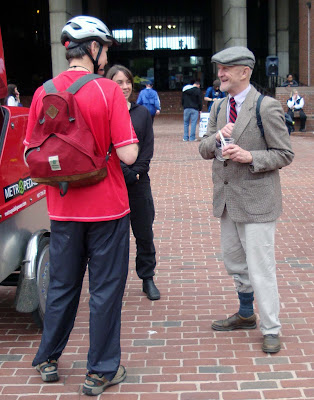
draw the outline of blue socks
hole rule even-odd
[[[244,293],[238,292],[238,297],[240,301],[239,315],[244,318],[246,318],[251,317],[254,313],[253,305],[254,297],[254,292],[248,293]]]

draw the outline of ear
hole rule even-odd
[[[91,52],[92,56],[96,56],[98,53],[99,48],[99,44],[95,41],[92,41],[90,49],[91,49]]]
[[[251,69],[247,66],[245,66],[242,71],[242,75],[240,79],[242,80],[246,80],[248,79],[250,80],[251,73]]]

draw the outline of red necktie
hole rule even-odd
[[[229,122],[234,123],[235,123],[235,122],[237,118],[237,112],[235,107],[236,103],[233,97],[231,97],[230,100],[230,109],[229,118]]]

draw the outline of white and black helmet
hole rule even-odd
[[[85,16],[76,16],[68,21],[62,30],[61,39],[61,43],[67,47],[65,48],[70,48],[75,47],[75,43],[80,43],[91,40],[95,40],[101,44],[106,45],[118,44],[118,42],[112,35],[110,31],[106,25],[101,21],[95,17]]]

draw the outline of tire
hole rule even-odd
[[[50,262],[49,261],[49,251],[50,237],[43,236],[40,240],[38,248],[36,263],[36,280],[38,293],[39,303],[37,310],[33,311],[33,318],[36,324],[39,328],[43,328],[43,322],[45,311],[46,302],[49,283],[50,278],[49,269]]]

